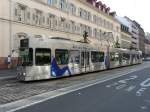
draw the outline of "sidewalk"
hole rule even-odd
[[[16,77],[17,73],[17,70],[15,69],[6,69],[4,70],[0,70],[0,80],[10,78],[12,78]]]

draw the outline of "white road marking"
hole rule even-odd
[[[111,75],[110,77],[107,76],[103,78],[95,80],[90,81],[83,83],[73,86],[60,89],[53,91],[52,91],[38,95],[31,97],[21,100],[6,104],[2,105],[0,105],[0,110],[3,110],[5,112],[13,112],[21,109],[26,108],[33,105],[43,102],[47,100],[49,100],[56,97],[63,95],[79,90],[92,86],[98,84],[114,79],[127,75],[133,72],[140,71],[144,69],[149,67],[150,66],[145,66],[145,67],[138,69],[133,69],[128,72],[127,72],[123,74],[121,73],[115,74],[115,76]]]
[[[136,92],[136,96],[142,96],[142,95],[147,88],[141,88]]]
[[[130,92],[135,88],[137,87],[135,86],[131,86],[127,88],[124,90]]]
[[[137,76],[130,76],[130,78],[123,79],[117,82],[122,83],[127,83],[127,81],[133,80],[139,77]]]
[[[142,106],[140,107],[142,110],[146,110],[148,108],[146,106]]]
[[[145,87],[150,87],[150,78],[148,78],[140,84],[140,86]],[[149,82],[149,83],[148,84],[148,82]]]
[[[81,95],[81,93],[78,93],[78,95]]]
[[[126,84],[122,84],[118,86],[117,85],[116,90],[119,90],[124,88],[128,85]]]
[[[116,82],[109,85],[106,85],[107,88],[113,87],[119,84]]]

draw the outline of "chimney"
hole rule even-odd
[[[116,16],[116,12],[114,11],[112,12],[111,12],[108,14],[114,17]]]
[[[108,15],[110,11],[110,7],[107,7],[105,11]]]
[[[96,1],[98,0],[88,0],[86,1],[94,6],[96,6]]]
[[[100,9],[101,9],[102,2],[101,1],[97,1],[99,2],[96,2],[96,7]]]
[[[102,11],[105,12],[106,8],[106,6],[107,5],[103,4],[103,8]]]

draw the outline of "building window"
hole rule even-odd
[[[33,19],[35,19],[35,24],[38,25],[42,25],[42,11],[38,10],[35,10],[35,16],[34,14]]]
[[[16,20],[17,21],[21,22],[25,22],[25,17],[26,19],[25,15],[26,17],[26,9],[27,7],[21,4],[17,4],[17,6],[15,8],[14,13]]]
[[[70,9],[69,9],[71,14],[74,15],[76,15],[76,9],[75,5],[71,3],[70,5]]]
[[[52,0],[48,0],[48,5],[52,5]]]
[[[93,22],[96,23],[96,19],[97,21],[96,16],[96,15],[93,15]]]
[[[91,14],[92,13],[88,12],[88,20],[91,21]]]
[[[91,13],[81,8],[77,9],[79,10],[79,16],[84,19],[87,20],[89,20],[90,22],[91,18]]]
[[[51,14],[49,14],[49,23],[50,21],[49,25],[50,23],[50,28],[53,29],[55,25],[54,24],[55,15]]]
[[[96,39],[97,33],[97,29],[95,27],[93,30],[93,37],[95,37]]]
[[[57,4],[57,0],[48,0],[48,5],[53,6]]]
[[[64,11],[67,11],[67,4],[66,0],[60,0],[60,4],[59,2],[60,6],[60,9]]]

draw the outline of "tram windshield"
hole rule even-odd
[[[19,51],[20,56],[21,60],[20,58],[21,64],[23,66],[32,66],[33,64],[33,49],[31,48],[20,48],[20,53]]]

